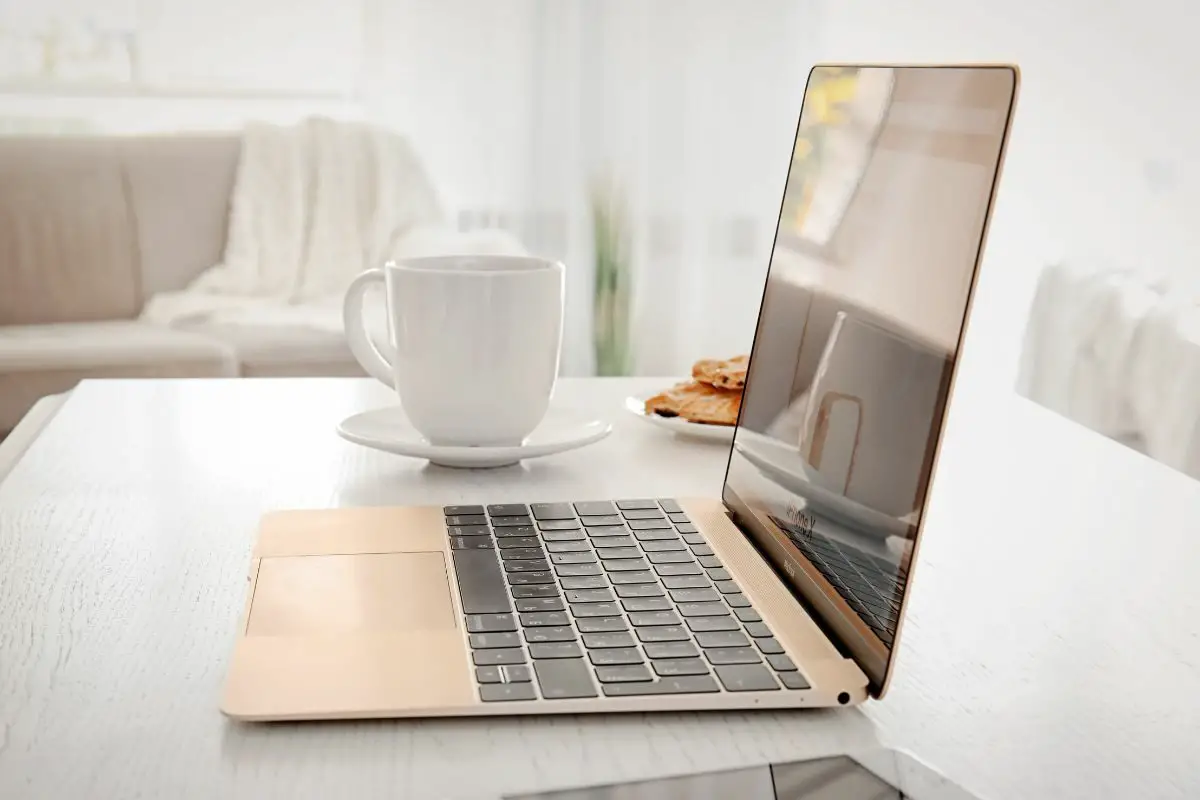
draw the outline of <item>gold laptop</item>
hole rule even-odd
[[[530,498],[526,501],[457,506],[282,511],[264,517],[250,568],[247,601],[221,707],[231,717],[252,720],[504,715],[839,706],[884,695],[897,649],[913,559],[1017,92],[1018,71],[1012,66],[842,66],[816,66],[809,76],[724,486],[718,498]]]

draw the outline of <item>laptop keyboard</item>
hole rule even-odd
[[[627,500],[617,501],[449,506],[444,511],[480,697],[484,702],[638,696],[803,689],[810,686],[695,527],[674,500]]]

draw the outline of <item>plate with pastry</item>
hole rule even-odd
[[[682,381],[657,393],[627,398],[626,407],[630,412],[657,426],[687,437],[730,443],[739,413],[746,374],[747,356],[738,356],[730,359],[702,359],[693,365],[691,379]]]

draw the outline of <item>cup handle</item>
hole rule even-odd
[[[348,345],[354,357],[366,372],[389,387],[394,387],[394,370],[393,366],[375,344],[368,332],[363,310],[365,294],[372,284],[378,283],[383,284],[385,280],[385,273],[383,269],[374,268],[365,271],[354,278],[345,295],[343,309],[344,327]]]

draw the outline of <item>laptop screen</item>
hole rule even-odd
[[[809,75],[724,489],[726,504],[834,639],[865,670],[873,693],[882,694],[895,645],[913,549],[916,543],[1016,92],[1017,72],[1009,67],[817,67]]]

